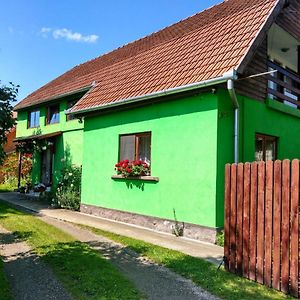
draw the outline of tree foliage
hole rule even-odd
[[[14,84],[10,82],[8,86],[4,85],[0,86],[0,164],[2,164],[5,157],[5,153],[3,148],[6,141],[6,133],[14,126],[15,122],[12,114],[13,108],[12,103],[16,101],[19,86]]]

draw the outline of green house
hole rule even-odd
[[[213,242],[218,229],[223,227],[224,213],[224,167],[226,163],[260,160],[270,160],[300,157],[300,142],[298,138],[300,126],[300,63],[299,54],[300,44],[299,1],[267,0],[227,0],[221,3],[182,21],[72,69],[27,97],[16,108],[19,114],[17,134],[19,139],[29,138],[34,132],[30,125],[32,119],[38,120],[42,134],[41,138],[53,139],[55,151],[51,154],[53,158],[51,173],[53,177],[60,170],[60,161],[68,150],[74,164],[82,164],[82,178],[81,211],[99,216],[167,232],[184,227],[184,236]],[[115,163],[125,160],[134,161],[139,160],[150,165],[150,171],[138,176],[124,176],[115,170]],[[45,163],[48,154],[44,152],[36,162],[34,178],[43,180]],[[48,125],[47,116],[53,116],[54,110],[59,116],[60,124]],[[67,121],[70,117],[78,120]]]

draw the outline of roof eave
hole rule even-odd
[[[75,95],[79,93],[86,92],[90,90],[93,86],[93,82],[91,85],[88,85],[76,90],[71,91],[66,93],[61,94],[48,98],[39,101],[42,101],[38,103],[27,104],[29,105],[21,106],[20,108],[16,107],[18,106],[18,104],[14,107],[14,111],[18,111],[33,107],[38,106],[45,104],[49,104],[48,103],[53,101],[62,99],[63,98]]]
[[[220,84],[226,82],[230,79],[237,80],[236,70],[232,69],[222,75],[222,76],[206,80],[173,88],[163,90],[139,96],[131,97],[108,103],[103,105],[99,105],[84,109],[81,109],[73,112],[72,109],[65,111],[66,114],[80,115],[84,115],[93,112],[116,107],[124,105],[131,104],[165,96],[189,91]]]

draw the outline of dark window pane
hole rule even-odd
[[[255,153],[255,157],[256,161],[261,161],[276,160],[277,140],[277,138],[272,136],[257,134],[256,136]]]
[[[273,140],[266,140],[265,145],[265,159],[266,161],[271,160],[275,160],[275,141]]]
[[[47,124],[50,124],[59,123],[59,105],[54,105],[56,106],[52,106],[48,108],[48,113]]]
[[[151,138],[150,133],[149,135],[141,136],[138,139],[139,144],[138,149],[139,153],[138,154],[138,159],[150,164],[151,143]]]
[[[262,161],[264,160],[263,149],[263,140],[262,138],[258,138],[256,139],[256,143],[255,160],[258,161]]]
[[[128,135],[126,136],[121,136],[120,139],[120,160],[124,160],[127,159],[131,161],[135,159],[135,135]]]

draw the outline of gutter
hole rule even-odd
[[[233,104],[234,110],[234,162],[237,163],[239,162],[239,111],[240,113],[239,105],[234,86],[234,81],[231,79],[230,78],[227,82],[227,89],[231,98]]]
[[[88,113],[116,107],[120,106],[139,102],[143,102],[150,99],[166,96],[178,93],[183,92],[194,90],[205,87],[207,87],[227,82],[229,80],[236,80],[237,78],[235,69],[233,69],[223,74],[222,76],[198,82],[177,87],[163,90],[147,94],[141,96],[137,96],[123,99],[113,102],[84,109],[79,110],[74,112],[71,111],[71,109],[65,111],[66,114],[72,114],[76,115]]]
[[[66,115],[72,114],[76,115],[80,115],[93,112],[121,106],[128,104],[136,103],[140,102],[144,102],[150,99],[166,96],[182,92],[190,91],[223,83],[227,83],[227,89],[233,104],[234,110],[234,162],[238,164],[239,158],[239,105],[237,97],[235,92],[234,85],[234,80],[238,80],[237,79],[236,69],[232,69],[221,76],[211,79],[198,82],[164,90],[147,94],[140,96],[132,97],[123,99],[113,102],[84,109],[79,110],[74,112],[70,109],[65,111]]]

